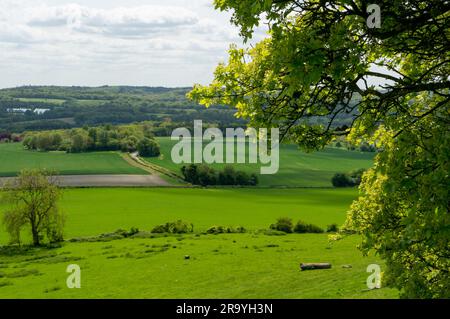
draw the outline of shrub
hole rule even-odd
[[[350,187],[357,186],[361,183],[362,177],[366,170],[364,169],[359,169],[351,172],[347,174],[341,173],[337,173],[333,176],[332,181],[332,183],[334,187]]]
[[[326,231],[327,233],[338,232],[339,230],[339,228],[337,224],[333,223],[333,224],[327,226],[327,230]]]
[[[359,170],[355,170],[349,173],[349,176],[354,186],[360,185],[362,179],[362,175],[366,172],[366,169],[357,169]]]
[[[323,229],[318,226],[312,224],[308,224],[300,220],[301,221],[298,221],[294,228],[294,232],[297,233],[322,233],[324,232]]]
[[[217,171],[210,167],[206,165],[202,164],[189,164],[191,165],[181,167],[181,172],[185,181],[195,185],[207,186],[210,185],[229,185],[256,186],[259,182],[256,174],[249,174],[245,172],[240,171],[236,171],[232,166],[227,166],[221,171]]]
[[[198,184],[203,185],[201,186],[216,185],[217,183],[217,175],[214,169],[213,169],[206,165],[200,165],[197,170],[197,174]]]
[[[332,178],[332,180],[331,181],[334,187],[344,187],[353,186],[353,184],[349,177],[346,174],[342,173],[336,173]]]
[[[265,230],[259,231],[259,233],[263,233],[264,235],[271,236],[279,236],[286,235],[286,232],[276,230],[272,229],[267,229],[269,230]]]
[[[129,236],[132,236],[138,233],[139,233],[139,229],[135,227],[131,227],[130,231],[128,233]]]
[[[245,233],[246,231],[245,227],[239,226],[235,228],[233,227],[215,226],[211,226],[206,232],[206,233],[211,234],[233,233]]]
[[[139,153],[140,156],[147,157],[158,157],[160,154],[160,147],[157,141],[153,139],[147,138],[143,138],[137,145],[137,149]]]
[[[236,172],[233,166],[228,165],[224,167],[224,169],[219,174],[219,184],[222,185],[237,185],[236,176]]]
[[[193,231],[193,224],[179,220],[174,222],[169,222],[163,225],[159,225],[155,227],[150,231],[153,233],[169,233],[173,234],[192,233]]]
[[[293,226],[293,222],[292,219],[285,217],[281,218],[279,218],[275,224],[270,225],[270,229],[280,231],[287,233],[292,233]]]

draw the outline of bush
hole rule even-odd
[[[206,233],[210,234],[214,234],[233,233],[245,233],[246,231],[245,227],[239,226],[235,228],[231,227],[217,226],[211,226],[206,232]]]
[[[203,185],[201,186],[216,185],[217,183],[217,176],[215,170],[206,165],[200,165],[197,170],[197,174],[198,184]]]
[[[339,228],[337,224],[333,223],[333,224],[327,226],[327,228],[326,232],[329,233],[334,233],[339,231]]]
[[[219,184],[222,185],[238,185],[237,183],[236,176],[236,172],[233,166],[228,165],[224,167],[224,169],[219,174]]]
[[[294,228],[294,232],[297,233],[323,233],[324,231],[323,229],[318,226],[312,224],[308,224],[302,221],[298,221]]]
[[[127,231],[123,229],[119,229],[117,230],[112,234],[110,235],[116,235],[121,236],[125,238],[130,237],[138,233],[139,233],[139,229],[135,227],[133,227],[129,230],[131,231]],[[104,234],[107,235],[109,234]]]
[[[131,227],[130,231],[128,233],[129,236],[132,236],[138,233],[139,233],[139,229],[135,227]]]
[[[147,157],[158,157],[160,154],[160,147],[157,141],[146,137],[140,141],[139,142],[137,146],[137,150],[138,150],[140,156]]]
[[[366,172],[366,169],[357,169],[359,170],[355,170],[349,173],[349,176],[354,186],[360,185],[362,179],[362,175]]]
[[[158,225],[154,227],[151,231],[151,233],[166,233],[167,231],[166,225],[165,224],[163,225]]]
[[[285,217],[281,218],[279,218],[275,224],[270,225],[270,229],[280,231],[287,233],[292,233],[293,226],[293,222],[292,219]]]
[[[357,186],[361,183],[362,177],[366,170],[364,169],[358,169],[347,174],[341,173],[337,173],[333,176],[332,181],[333,186],[336,187],[350,187]]]
[[[332,180],[331,181],[334,187],[345,187],[354,186],[351,180],[347,174],[341,173],[336,173],[332,178]]]
[[[376,152],[376,147],[373,145],[371,145],[365,142],[366,143],[362,143],[359,148],[361,152]]]
[[[269,230],[262,230],[257,233],[261,233],[268,236],[281,236],[286,235],[286,232],[276,230],[272,229],[267,229]]]
[[[207,165],[201,164],[189,164],[191,165],[181,167],[181,172],[184,178],[184,180],[194,185],[208,186],[209,185],[225,185],[256,186],[259,181],[257,175],[235,170],[232,166],[227,166],[221,171],[217,171]]]
[[[155,227],[150,231],[153,233],[168,233],[175,234],[192,233],[193,231],[193,224],[179,220],[174,222],[169,222],[163,225],[159,225]]]

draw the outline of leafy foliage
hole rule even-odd
[[[323,233],[324,231],[323,229],[313,224],[304,223],[306,222],[299,220],[301,221],[298,221],[293,230],[296,233]]]
[[[283,137],[291,139],[307,150],[320,149],[335,139],[345,135],[356,146],[366,141],[380,150],[374,168],[364,176],[361,186],[361,197],[353,205],[348,217],[347,228],[360,231],[364,236],[363,251],[374,249],[387,260],[385,283],[400,288],[404,297],[425,298],[449,298],[450,262],[449,180],[450,68],[450,43],[448,38],[450,21],[450,1],[434,0],[420,1],[383,0],[376,3],[382,8],[382,28],[369,28],[366,23],[368,16],[368,2],[360,0],[308,1],[242,0],[215,0],[216,8],[223,10],[233,10],[232,22],[241,28],[241,34],[248,40],[265,15],[270,27],[269,37],[249,49],[230,47],[228,63],[217,66],[213,82],[208,86],[196,85],[188,96],[207,106],[215,104],[229,104],[236,107],[238,116],[249,120],[251,125],[263,127],[280,127]],[[351,125],[342,126],[336,120],[345,114],[353,114]],[[325,122],[309,123],[310,118],[322,118]],[[374,79],[382,83],[380,88],[368,83]]]
[[[334,187],[352,187],[360,185],[361,182],[362,176],[366,170],[364,169],[359,169],[346,174],[342,173],[336,173],[331,180]]]
[[[151,233],[170,233],[175,234],[192,233],[193,231],[194,225],[191,223],[185,222],[181,220],[178,220],[174,222],[169,222],[165,224],[156,226],[152,229]]]
[[[137,145],[137,149],[139,153],[140,156],[149,157],[156,157],[160,155],[160,149],[159,144],[155,139],[151,139],[146,137],[140,141]]]
[[[292,233],[293,229],[293,222],[291,218],[285,217],[281,217],[283,218],[278,218],[276,223],[271,225],[270,226],[269,228],[273,230],[280,231],[287,233]]]
[[[90,151],[113,151],[120,150],[124,152],[134,152],[138,150],[146,154],[145,156],[159,156],[159,144],[154,138],[148,123],[143,123],[134,125],[118,126],[107,125],[102,127],[85,127],[81,129],[76,129],[57,131],[31,132],[26,134],[23,143],[24,147],[29,150],[50,151],[64,151],[72,153],[78,153]]]
[[[232,109],[221,108],[217,106],[207,110],[186,98],[186,94],[191,88],[164,88],[109,86],[93,88],[88,87],[27,86],[0,90],[0,133],[20,132],[38,130],[65,129],[87,126],[95,126],[109,124],[122,124],[145,121],[155,122],[155,136],[169,136],[174,127],[185,127],[195,119],[200,119],[220,127],[226,127],[245,126],[245,121],[237,119],[233,116],[234,112]],[[41,114],[35,110],[40,110],[47,110]]]
[[[235,170],[233,166],[229,165],[225,166],[223,170],[218,171],[205,164],[191,164],[181,168],[182,175],[186,181],[195,185],[207,186],[210,185],[226,185],[231,186],[235,185],[244,186],[256,186],[258,183],[258,176],[254,173],[249,174],[245,172]]]
[[[39,246],[45,236],[50,243],[59,242],[63,240],[64,215],[59,210],[57,204],[61,194],[51,173],[46,171],[32,170],[28,171],[24,170],[17,179],[4,187],[3,200],[10,205],[4,216],[3,221],[9,234],[13,243],[20,243],[20,236],[22,229],[26,226],[30,227],[34,246]]]

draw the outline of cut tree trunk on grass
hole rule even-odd
[[[329,269],[333,266],[329,263],[302,263],[301,262],[300,267],[302,271],[307,270],[312,270],[325,269]]]

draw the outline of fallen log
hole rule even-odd
[[[307,270],[328,269],[329,269],[333,266],[329,263],[301,263],[300,266],[300,268],[302,271]]]

